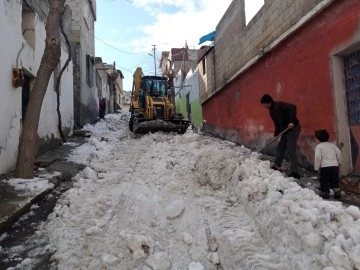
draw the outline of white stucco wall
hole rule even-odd
[[[80,79],[81,83],[80,96],[81,108],[83,108],[81,112],[81,117],[83,124],[88,123],[93,123],[98,114],[97,111],[98,101],[99,97],[95,82],[95,77],[93,79],[93,86],[89,86],[86,77],[86,55],[90,53],[87,52],[87,45],[84,40],[82,35],[81,50],[81,60],[82,58],[80,69],[81,73],[80,74],[81,78]],[[94,71],[93,76],[96,76]],[[92,68],[95,70],[95,67]]]
[[[55,138],[60,138],[57,125],[58,123],[58,118],[56,109],[57,107],[57,98],[55,90],[55,79],[53,75],[49,82],[48,89],[45,96],[41,110],[40,120],[39,123],[38,134],[41,138],[45,138],[50,137],[53,133]],[[73,89],[72,62],[70,62],[67,68],[62,75],[61,82],[60,93],[60,109],[63,129],[70,129],[70,133],[72,133],[73,127],[73,105],[74,107],[73,98]],[[61,64],[61,68],[66,61],[67,57],[67,52],[62,47]]]
[[[194,72],[192,69],[187,73],[187,74],[184,85],[187,85],[189,89],[186,91],[189,92],[190,90],[190,102],[195,102],[193,101],[199,100],[199,88],[198,73],[198,69],[196,68]]]
[[[182,78],[182,72],[180,69],[174,78],[173,82],[174,86],[175,96],[175,100],[179,99],[180,95],[179,94],[183,95],[183,91],[182,86],[183,85]]]
[[[16,8],[19,1],[0,1],[0,34],[2,42],[0,42],[0,55],[1,59],[0,72],[1,91],[2,97],[0,101],[0,173],[5,171],[13,165],[17,152],[17,147],[19,139],[21,112],[21,88],[15,89],[11,85],[12,68],[16,66],[16,51],[21,50],[21,43],[22,39],[21,34],[21,28],[18,23],[21,22],[21,9]],[[12,9],[12,13],[8,11]]]
[[[0,57],[1,61],[0,70],[0,88],[2,96],[0,102],[0,174],[8,172],[14,168],[16,161],[19,139],[21,130],[22,114],[22,87],[14,88],[11,81],[12,77],[12,68],[18,67],[24,69],[35,78],[45,46],[45,31],[44,22],[37,15],[35,19],[35,50],[27,45],[25,40],[22,35],[21,25],[22,19],[22,0],[13,0],[11,1],[0,1],[0,34],[1,38],[0,47]],[[51,137],[51,134],[58,138],[56,111],[56,96],[53,89],[53,79],[50,79],[48,90],[44,100],[42,110],[39,128],[39,136],[42,138]],[[63,76],[62,85],[62,101],[63,122],[71,128],[73,120],[72,74],[72,66],[70,62],[70,66]],[[64,63],[67,56],[64,52],[62,56],[62,63]]]

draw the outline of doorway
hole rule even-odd
[[[347,113],[350,137],[351,157],[352,160],[353,174],[360,175],[360,157],[359,153],[360,139],[360,50],[351,52],[343,57],[344,77],[345,91],[346,95]]]
[[[190,97],[190,93],[187,93],[186,98],[186,105],[187,119],[190,120],[191,120],[191,110]]]

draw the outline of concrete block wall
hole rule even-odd
[[[215,60],[215,52],[213,47],[208,53],[202,60],[198,62],[198,66],[197,66],[199,73],[198,71],[199,81],[199,97],[200,103],[202,103],[215,93],[216,89],[215,76],[215,69],[216,65]],[[205,61],[205,75],[204,72],[203,61]]]
[[[212,82],[208,84],[215,89],[208,89],[206,94],[202,93],[206,90],[201,88],[202,96],[202,103],[228,83],[232,76],[248,63],[252,59],[261,53],[261,51],[278,38],[292,26],[296,23],[310,11],[319,4],[328,0],[266,0],[264,5],[248,24],[245,23],[245,5],[244,0],[234,0],[229,7],[217,26],[216,31],[214,55],[215,59],[215,76],[207,76]],[[207,58],[212,58],[210,54]]]

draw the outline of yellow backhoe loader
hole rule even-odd
[[[182,115],[176,114],[174,104],[172,104],[168,84],[168,80],[166,77],[156,76],[144,76],[141,68],[139,66],[133,74],[133,87],[131,97],[130,107],[131,117],[129,123],[129,128],[131,132],[138,133],[159,132],[157,131],[170,132],[185,133],[191,122],[183,119]]]

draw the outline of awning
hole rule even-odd
[[[207,41],[214,41],[215,39],[215,35],[216,31],[214,31],[210,33],[201,37],[199,41],[199,44],[197,45],[199,45]]]

